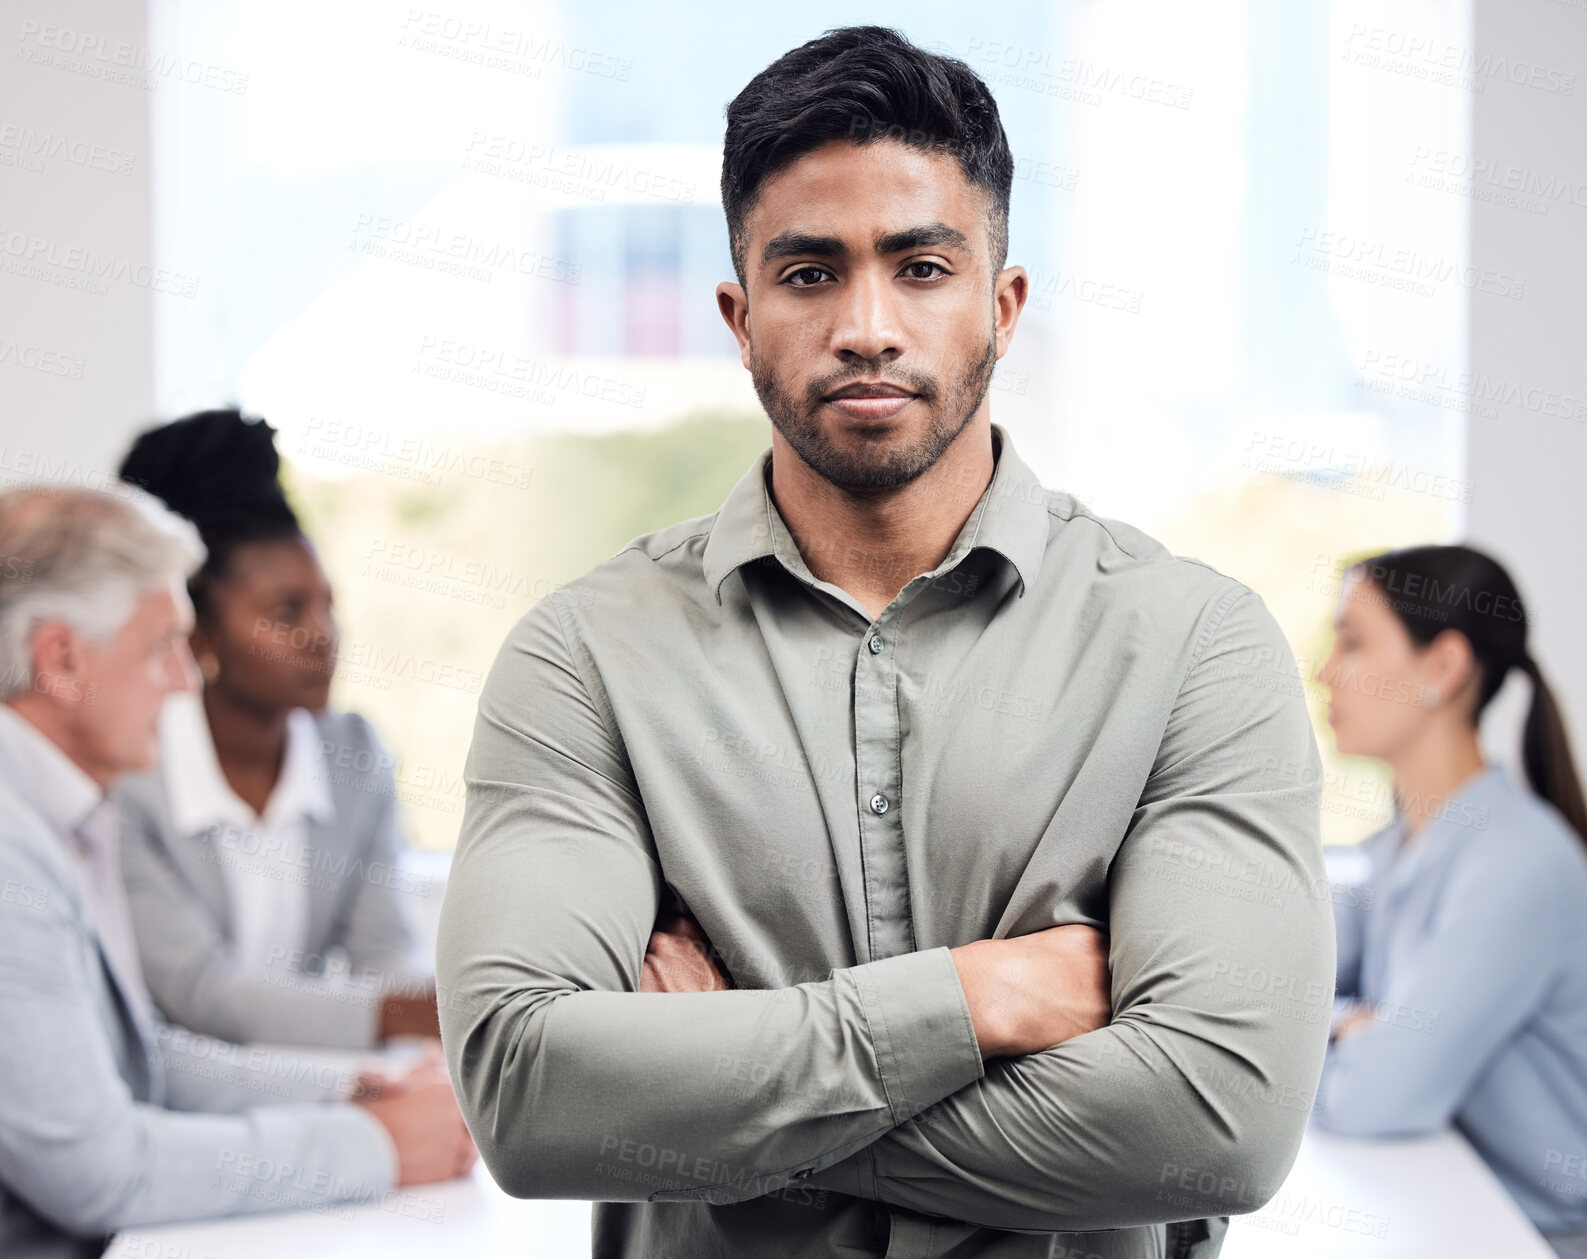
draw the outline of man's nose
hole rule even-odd
[[[839,307],[833,332],[833,352],[842,357],[852,356],[871,361],[890,362],[904,351],[903,334],[893,286],[885,269],[859,268],[845,280],[839,294]]]

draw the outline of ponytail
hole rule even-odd
[[[1525,724],[1523,740],[1523,764],[1533,790],[1555,807],[1583,840],[1587,843],[1587,804],[1573,758],[1561,711],[1535,660],[1527,653],[1517,664],[1529,677],[1533,686],[1533,696]]]

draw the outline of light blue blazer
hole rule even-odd
[[[54,832],[31,794],[35,787],[0,747],[0,1047],[0,1254],[10,1259],[98,1255],[115,1231],[168,1222],[380,1197],[393,1186],[397,1172],[396,1151],[381,1125],[360,1106],[323,1103],[345,1091],[345,1073],[307,1055],[255,1054],[149,1019],[115,980],[101,947],[68,840]]]
[[[1426,1133],[1451,1122],[1464,1134],[1542,1233],[1573,1233],[1587,1228],[1587,850],[1556,808],[1515,781],[1499,764],[1488,764],[1452,794],[1403,856],[1401,819],[1363,841],[1371,872],[1362,884],[1335,887],[1338,996],[1373,1003],[1373,1022],[1329,1048],[1315,1109],[1320,1125],[1363,1136]]]

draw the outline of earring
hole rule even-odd
[[[201,675],[206,683],[215,683],[220,673],[220,663],[217,657],[211,653],[205,653],[199,657],[198,664]]]

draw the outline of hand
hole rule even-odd
[[[983,1058],[1034,1054],[1111,1022],[1111,987],[1106,934],[1078,923],[1046,929],[1015,938],[981,940],[951,950]]]
[[[390,994],[384,997],[381,1007],[378,1034],[381,1040],[402,1036],[439,1037],[440,1033],[435,989],[432,981],[426,990],[416,994]]]
[[[396,1147],[398,1158],[398,1184],[403,1186],[449,1180],[469,1173],[479,1156],[461,1116],[449,1081],[443,1073],[438,1079],[426,1068],[419,1069],[430,1077],[416,1081],[404,1078],[394,1094],[354,1102],[369,1111],[386,1129]]]
[[[406,1065],[376,1058],[363,1067],[358,1076],[350,1100],[365,1100],[396,1095],[433,1078],[446,1078],[446,1067],[441,1042],[437,1039],[426,1039],[419,1055]]]
[[[650,939],[642,966],[640,992],[694,992],[727,990],[733,987],[732,981],[712,958],[710,942],[693,916],[671,914],[658,919]]]

